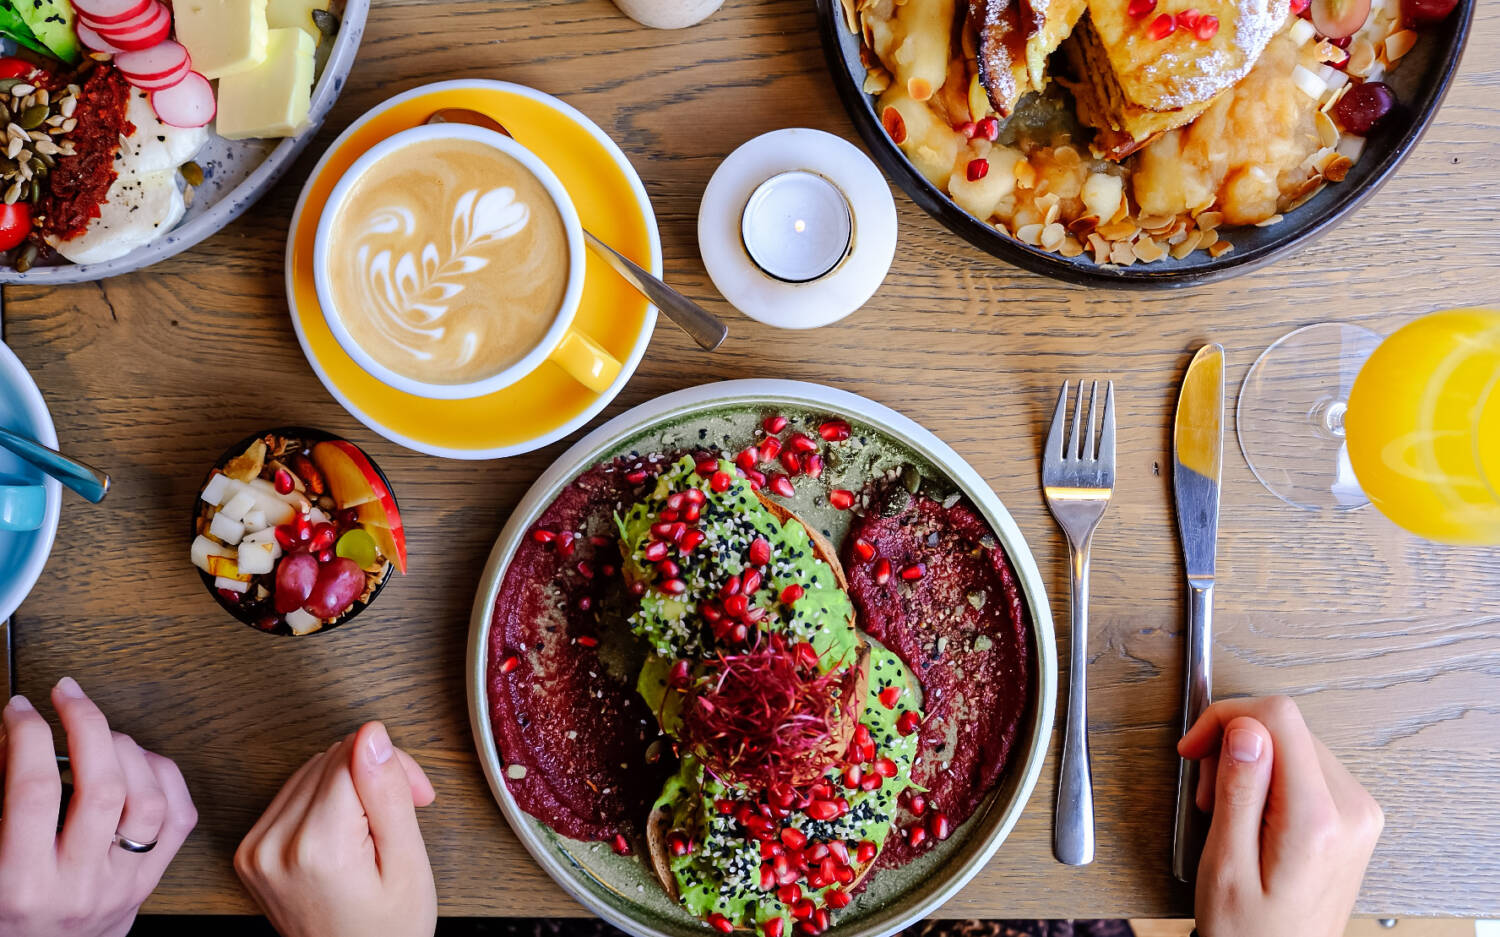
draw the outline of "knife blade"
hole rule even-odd
[[[1224,419],[1224,349],[1216,343],[1198,349],[1184,376],[1174,426],[1174,460],[1173,481],[1176,515],[1189,593],[1182,733],[1186,732],[1211,701],[1212,604],[1215,581]],[[1197,809],[1198,762],[1182,759],[1179,766],[1172,872],[1179,881],[1190,882],[1195,874],[1207,828],[1207,815]]]

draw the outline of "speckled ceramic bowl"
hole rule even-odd
[[[666,451],[694,446],[705,423],[746,438],[766,413],[837,415],[849,421],[855,433],[895,452],[929,478],[962,493],[981,513],[1002,544],[1014,568],[1031,615],[1031,693],[1009,762],[999,783],[970,819],[946,841],[907,866],[878,873],[827,933],[844,937],[883,937],[936,910],[974,876],[995,853],[1017,821],[1037,781],[1050,741],[1057,689],[1057,665],[1053,627],[1043,582],[1023,535],[995,494],[973,468],[931,433],[895,411],[858,396],[815,384],[781,380],[737,380],[701,386],[669,394],[623,413],[584,438],[553,463],[521,500],[494,546],[477,593],[471,622],[467,671],[471,723],[479,756],[493,793],[513,830],[543,869],[571,896],[612,924],[641,937],[703,937],[708,928],[671,900],[639,857],[618,857],[606,844],[571,841],[520,809],[508,790],[492,730],[486,689],[492,609],[512,555],[536,519],[577,475],[604,460],[629,451]],[[814,525],[828,529],[837,543],[845,533],[835,515],[819,514],[794,499],[793,506]]]
[[[100,263],[35,266],[24,273],[0,264],[0,283],[66,283],[92,281],[137,270],[177,254],[220,230],[246,210],[279,180],[314,136],[340,94],[354,62],[368,14],[370,0],[344,0],[340,28],[331,43],[325,41],[318,49],[319,70],[311,99],[308,124],[292,138],[229,141],[213,134],[194,159],[204,171],[204,183],[194,188],[193,198],[182,221],[170,231],[118,258]]]

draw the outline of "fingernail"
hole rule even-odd
[[[21,695],[16,695],[10,699],[6,708],[11,709],[17,712],[33,712],[34,708],[27,698]]]
[[[1254,763],[1258,761],[1263,749],[1263,739],[1258,733],[1245,729],[1231,729],[1226,736],[1226,747],[1232,759],[1242,763]]]
[[[393,757],[394,751],[389,735],[383,725],[377,724],[370,734],[368,742],[368,756],[372,765],[378,766],[386,763]]]
[[[56,688],[61,695],[71,699],[83,699],[85,695],[78,683],[71,677],[66,676],[57,682]]]

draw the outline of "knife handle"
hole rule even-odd
[[[1213,582],[1190,583],[1188,632],[1187,637],[1182,735],[1192,726],[1211,702],[1211,667]],[[1208,816],[1198,808],[1195,801],[1199,778],[1199,762],[1180,758],[1173,851],[1173,874],[1179,881],[1190,882],[1194,879],[1208,827]]]

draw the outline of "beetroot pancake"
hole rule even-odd
[[[920,752],[912,780],[927,789],[926,810],[942,809],[956,827],[969,817],[1002,775],[1027,705],[1029,682],[1028,612],[1009,559],[983,519],[961,501],[948,507],[927,497],[916,497],[891,517],[875,510],[855,521],[844,543],[844,562],[860,627],[895,652],[916,674],[925,696]],[[892,836],[880,856],[880,867],[901,866],[931,846],[932,839],[913,847],[905,837]],[[896,822],[901,829],[917,821],[905,807]],[[859,555],[873,546],[874,556],[868,560]]]
[[[583,474],[561,492],[518,547],[499,592],[493,612],[487,688],[493,734],[506,770],[506,783],[520,807],[568,837],[602,841],[620,834],[635,839],[662,784],[676,766],[671,756],[648,759],[648,749],[660,735],[655,717],[634,688],[639,660],[623,660],[631,651],[598,625],[598,617],[620,602],[620,578],[611,571],[620,563],[613,514],[636,499],[654,466],[638,458],[602,464]]]

